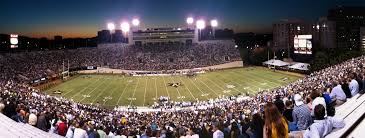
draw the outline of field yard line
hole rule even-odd
[[[113,95],[115,91],[118,87],[115,87],[112,92],[112,93],[107,96],[109,97],[113,97]],[[122,80],[124,81],[125,77],[124,76]],[[104,106],[106,102],[107,101],[104,101]]]
[[[196,100],[196,99],[193,95],[189,88],[187,87],[185,87],[189,92],[193,99]],[[185,82],[179,77],[179,78],[185,85]]]
[[[258,88],[259,88],[259,90],[263,88],[257,86],[254,84],[250,83],[251,84],[253,84],[251,86]],[[236,73],[231,72],[227,72],[234,75],[232,76],[237,76],[234,74]],[[251,78],[245,78],[251,81],[255,81],[255,80],[249,79]],[[242,83],[244,82],[239,79],[238,81],[241,81]],[[257,81],[256,82],[260,83],[259,84],[261,83]],[[245,83],[249,84],[248,82]],[[237,78],[238,77],[236,77],[236,78]],[[267,86],[266,85],[266,87],[267,87]]]
[[[140,78],[138,76],[137,80],[138,80],[135,87],[132,97],[128,97],[130,98],[134,98],[135,93],[139,83]],[[133,100],[134,99],[131,99],[129,105],[131,105]]]
[[[206,78],[219,88],[223,90],[223,91],[225,90],[213,81],[211,80],[207,77]],[[230,94],[232,96],[234,95],[230,93],[227,94]]]
[[[244,86],[240,84],[235,81],[230,80],[230,81],[239,85],[240,86],[244,87]],[[257,92],[256,91],[249,89],[246,90],[253,92]],[[220,76],[225,79],[225,77],[222,77],[224,76],[217,74]],[[253,85],[248,85],[251,87]],[[256,87],[256,86],[255,85],[255,87]]]
[[[88,87],[92,84],[95,84],[101,80],[101,78],[98,79],[98,80],[94,82],[89,84],[80,91],[73,95],[70,99],[74,99],[73,98],[81,93],[82,93],[88,88],[90,88]]]
[[[155,86],[156,97],[155,95],[156,101],[158,97],[157,85],[156,80],[158,78],[154,78]]]
[[[127,82],[127,84],[124,88],[121,95],[120,95],[118,99],[117,104],[119,106],[120,99],[124,93],[126,89],[129,85],[131,83]]]
[[[247,76],[256,76],[254,75],[261,76],[256,78],[258,78],[265,81],[269,81],[267,82],[274,84],[269,86],[281,86],[282,84],[272,81],[271,82],[272,79],[268,77],[265,77],[265,75],[260,75],[260,73],[247,73]],[[240,71],[238,72],[236,73],[244,73]],[[262,79],[262,78],[266,78],[267,79]]]
[[[220,79],[217,79],[226,85],[228,85],[228,83],[226,83]],[[240,91],[236,88],[232,88],[234,89],[238,92],[242,92]]]
[[[145,91],[144,96],[143,107],[146,100],[146,99],[147,85],[147,79],[145,79],[146,80],[145,87]]]
[[[256,80],[249,77],[245,78],[248,79],[248,80],[257,82],[259,84],[264,83],[266,82],[262,82],[256,81]],[[228,72],[234,75],[235,76],[237,76],[233,74],[235,74],[245,76],[239,73],[233,72]],[[266,89],[272,88],[271,87],[267,86],[266,87],[265,85]],[[257,88],[261,89],[262,91],[262,88],[260,87],[254,86]],[[256,77],[255,76],[255,78],[256,78]],[[268,88],[268,87],[269,87],[270,88]]]
[[[96,87],[91,91],[86,95],[89,95],[98,88],[105,82],[106,82],[106,79],[104,79],[104,82],[99,84],[100,85]],[[85,98],[84,96],[82,100],[79,101],[82,102]]]
[[[284,85],[273,81],[270,81],[270,82],[278,84],[280,86]],[[287,76],[300,78],[301,77],[286,75],[288,74],[284,74],[284,76]],[[267,78],[270,80],[274,80],[274,79],[266,77]],[[265,78],[265,76],[261,76],[264,78]],[[271,72],[270,71],[270,73],[271,73]]]
[[[207,85],[202,81],[200,79],[196,79],[203,83],[207,88],[208,86],[208,90],[209,88],[216,96],[220,96],[218,94]]]
[[[181,97],[180,90],[179,92],[178,88],[175,88],[175,91],[176,89],[182,102],[184,101]],[[170,79],[168,80],[172,80],[173,84],[174,83],[176,82],[172,79],[171,78],[173,77],[172,76],[168,77]]]
[[[104,88],[97,96],[96,99],[95,97],[91,103],[94,103],[100,96],[101,95],[105,92],[104,91],[108,90],[108,87],[106,86],[110,86],[111,82],[109,82]]]
[[[164,83],[164,85],[165,87],[169,98],[171,98],[167,87],[166,84],[164,77],[165,76],[162,76]]]
[[[195,82],[194,82],[189,78],[188,78],[192,83],[202,94],[207,94],[202,91],[201,90],[200,88],[196,86]],[[207,101],[209,98],[206,97]]]
[[[75,90],[75,88],[72,90],[67,92],[63,95],[61,96],[66,97],[66,95]],[[86,88],[92,84],[91,82],[90,84],[89,84],[84,88]],[[89,80],[87,81],[89,82],[93,80],[91,79]],[[99,77],[98,81],[100,79]],[[76,78],[75,77],[75,79],[76,79]]]

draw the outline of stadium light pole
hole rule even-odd
[[[140,22],[139,19],[135,18],[132,20],[132,25],[136,27],[139,26]]]
[[[188,17],[186,20],[187,25],[188,23],[188,28],[190,28],[190,27],[193,23],[194,22],[194,18],[192,17]]]
[[[122,22],[121,25],[121,29],[125,38],[126,36],[128,38],[129,37],[128,33],[130,30],[130,24],[127,22]]]
[[[107,26],[108,30],[110,30],[110,37],[111,35],[110,39],[111,44],[112,42],[112,33],[115,28],[115,24],[113,23],[108,23]]]
[[[212,21],[210,22],[212,27],[213,39],[215,39],[215,29],[218,25],[218,21],[216,19],[212,19],[214,20],[210,20]]]
[[[198,37],[200,42],[201,38],[201,30],[205,28],[205,21],[201,19],[197,21],[196,23],[196,27],[198,30],[198,34],[199,32]]]

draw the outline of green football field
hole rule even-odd
[[[154,76],[130,77],[119,75],[80,75],[74,78],[49,89],[46,91],[48,94],[62,96],[80,102],[89,104],[90,103],[94,104],[98,103],[106,107],[112,108],[117,105],[126,106],[130,105],[137,106],[150,106],[161,96],[169,97],[174,101],[186,101],[207,100],[211,98],[215,98],[221,96],[228,96],[242,94],[248,94],[253,95],[259,91],[265,89],[270,89],[285,85],[300,78],[299,76],[290,75],[286,73],[277,72],[261,67],[250,67],[246,68],[241,68],[229,69],[199,74],[195,77],[191,78],[184,76]],[[178,87],[169,86],[168,83],[180,83]],[[62,94],[54,94],[53,92],[59,90]]]

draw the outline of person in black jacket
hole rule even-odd
[[[293,113],[293,102],[289,100],[288,99],[285,103],[285,107],[286,105],[284,112],[283,111],[283,115],[289,122],[293,122],[292,111]]]
[[[349,84],[347,80],[348,79],[344,79],[341,84],[341,86],[343,90],[346,95],[347,98],[351,98],[352,97],[351,92],[349,88]]]

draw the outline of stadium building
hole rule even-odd
[[[149,28],[145,30],[140,30],[132,31],[129,35],[129,44],[136,45],[167,45],[176,44],[181,45],[179,44],[186,45],[190,45],[197,42],[198,38],[198,31],[195,31],[195,29],[185,28],[186,29],[178,28]]]

